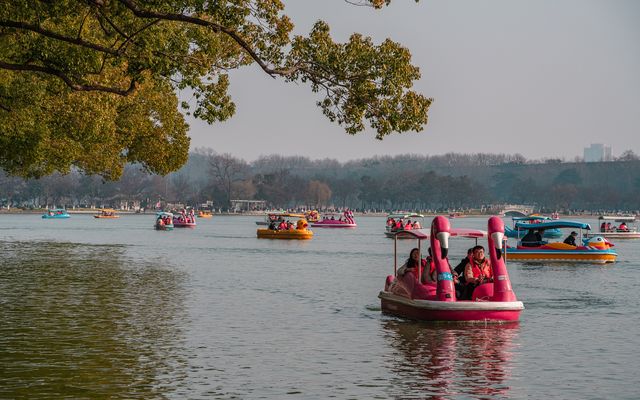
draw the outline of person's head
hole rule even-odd
[[[474,248],[472,247],[473,248],[469,248],[467,251],[467,257],[471,257],[473,254]]]
[[[420,257],[420,250],[417,248],[413,248],[410,253],[409,259],[418,261]]]
[[[484,247],[480,245],[476,245],[478,246],[473,247],[473,258],[478,261],[480,261],[484,259],[485,258],[484,251]]]
[[[578,235],[578,233],[574,231],[572,231],[571,234],[571,236],[577,237]]]

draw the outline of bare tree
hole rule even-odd
[[[213,176],[214,182],[224,191],[228,208],[231,204],[231,200],[234,190],[234,183],[239,182],[245,179],[248,172],[248,165],[244,160],[234,157],[228,153],[211,156],[210,166],[210,170]]]
[[[327,201],[331,198],[332,192],[328,185],[326,183],[315,180],[311,180],[307,186],[307,200],[317,208],[323,205],[326,205]]]

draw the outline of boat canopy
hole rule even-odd
[[[415,213],[392,213],[394,214],[389,214],[388,213],[387,218],[401,219],[414,218],[424,218],[424,215],[419,214]]]
[[[161,212],[156,212],[156,218],[164,216],[173,217],[173,213],[160,211]]]
[[[549,221],[538,223],[532,223],[516,222],[515,227],[516,228],[526,229],[530,230],[562,228],[576,228],[580,229],[591,230],[590,224],[585,223],[576,221],[558,220],[549,220]]]
[[[548,220],[552,219],[550,217],[542,216],[527,216],[523,217],[512,217],[512,220],[515,221],[525,221],[544,220]]]
[[[612,220],[618,222],[635,222],[637,217],[633,216],[601,216],[600,215],[599,220]]]
[[[282,212],[270,212],[266,214],[269,216],[289,217],[296,218],[303,218],[306,216],[303,214],[296,213]]]
[[[477,238],[482,238],[487,237],[487,231],[474,229],[460,228],[451,228],[450,233],[450,237]],[[409,235],[414,237],[420,240],[425,240],[429,239],[430,235],[430,229],[420,229],[404,230],[393,233],[396,236],[400,235],[404,236]]]

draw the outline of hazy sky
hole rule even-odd
[[[190,120],[192,147],[208,147],[250,160],[264,154],[302,155],[314,158],[335,158],[341,161],[378,155],[391,155],[407,153],[438,154],[449,152],[521,153],[528,158],[564,157],[570,159],[583,154],[583,148],[591,143],[604,143],[612,146],[614,156],[629,148],[640,154],[640,0],[493,0],[489,1],[427,0],[393,0],[389,7],[379,10],[350,5],[342,0],[285,0],[285,10],[296,26],[295,33],[307,34],[317,19],[329,22],[334,40],[344,42],[353,31],[371,36],[377,44],[388,37],[410,49],[414,64],[420,67],[422,77],[414,86],[417,91],[435,99],[429,113],[429,122],[421,133],[394,134],[380,142],[370,129],[353,137],[324,117],[314,102],[319,98],[305,85],[286,84],[280,79],[271,79],[254,65],[232,73],[230,92],[237,106],[237,113],[231,120],[210,126],[200,121]]]

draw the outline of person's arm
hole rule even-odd
[[[469,263],[466,264],[464,272],[465,281],[468,283],[474,283],[476,282],[476,278],[474,278],[471,264]]]
[[[395,274],[399,277],[403,276],[406,274],[408,267],[407,269],[407,264],[406,262],[397,270],[397,274]]]

